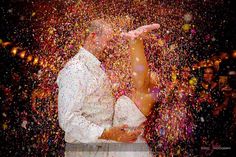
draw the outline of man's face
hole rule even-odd
[[[204,76],[203,74],[204,81],[209,82],[209,83],[212,82],[214,76],[213,69],[209,68],[205,68],[207,69],[204,69]]]
[[[113,37],[114,32],[111,27],[107,26],[105,26],[105,28],[101,33],[101,34],[96,37],[95,40],[96,45],[98,49],[96,50],[101,51],[102,51],[108,46],[109,40],[110,42]]]

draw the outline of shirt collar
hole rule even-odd
[[[80,56],[85,57],[86,61],[85,59],[86,65],[87,63],[90,64],[100,66],[101,64],[101,62],[91,53],[87,50],[85,48],[81,47],[78,54]]]

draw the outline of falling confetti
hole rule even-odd
[[[103,18],[111,22],[117,36],[121,31],[129,31],[146,24],[157,23],[161,25],[160,29],[149,34],[147,39],[144,39],[145,49],[150,71],[154,73],[153,80],[155,86],[150,89],[153,97],[157,102],[152,113],[146,123],[145,137],[150,147],[153,151],[157,150],[168,155],[175,153],[179,155],[191,154],[186,145],[191,146],[195,126],[194,117],[189,109],[193,106],[194,91],[200,80],[197,75],[184,80],[184,75],[193,75],[182,71],[184,66],[189,67],[195,75],[203,67],[211,65],[219,66],[223,59],[216,58],[215,62],[207,61],[211,56],[211,52],[217,52],[219,43],[227,46],[227,41],[222,44],[220,40],[229,19],[224,8],[225,3],[221,0],[215,1],[203,1],[199,2],[189,1],[184,2],[180,1],[154,1],[150,0],[116,1],[111,0],[95,1],[88,0],[84,1],[78,0],[53,0],[49,1],[33,1],[27,3],[25,10],[17,12],[16,8],[8,7],[5,14],[10,16],[14,14],[19,23],[15,26],[6,25],[13,35],[6,35],[10,40],[0,39],[0,46],[8,50],[12,57],[18,58],[27,65],[25,69],[20,67],[24,73],[36,71],[28,76],[25,84],[20,86],[1,87],[8,98],[4,104],[13,104],[11,109],[6,109],[2,114],[3,120],[2,125],[7,141],[11,141],[14,135],[16,140],[25,137],[25,144],[20,139],[14,145],[17,149],[27,151],[28,155],[16,154],[12,156],[32,156],[36,154],[40,156],[50,155],[55,156],[63,156],[64,141],[63,133],[58,124],[57,109],[57,96],[58,90],[55,82],[58,74],[68,60],[75,55],[82,46],[85,36],[89,33],[88,26],[93,19]],[[115,37],[106,50],[107,57],[102,64],[102,68],[108,76],[112,84],[113,95],[117,98],[122,95],[130,95],[133,89],[132,74],[130,67],[129,52],[128,44],[120,39]],[[10,71],[13,82],[20,82],[23,75]],[[141,64],[134,67],[139,71],[145,70]],[[219,18],[218,12],[222,13],[223,18]],[[204,117],[200,117],[201,122],[205,121]],[[22,115],[24,109],[28,114]],[[23,39],[27,44],[20,43]],[[17,106],[18,102],[24,106]],[[8,112],[13,109],[14,113]],[[14,94],[14,98],[9,96]]]

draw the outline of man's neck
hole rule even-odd
[[[98,55],[99,53],[94,46],[93,46],[86,44],[82,47],[85,49],[95,56],[100,62],[101,60]]]

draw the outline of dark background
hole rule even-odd
[[[9,52],[13,46],[19,46],[30,51],[40,48],[38,44],[35,40],[33,34],[33,26],[36,24],[34,20],[31,20],[31,15],[34,10],[35,3],[45,3],[60,8],[63,3],[59,0],[56,4],[55,1],[41,0],[1,0],[0,5],[0,40],[13,42],[11,46],[5,49],[1,47],[0,50],[0,84],[10,87],[14,95],[13,102],[9,109],[2,108],[3,103],[9,103],[1,100],[1,110],[9,110],[10,119],[7,120],[12,124],[8,128],[6,135],[2,130],[2,123],[5,116],[1,116],[0,143],[2,142],[0,152],[0,156],[8,156],[8,154],[4,154],[4,152],[8,152],[10,156],[27,156],[26,152],[31,152],[25,149],[31,149],[32,154],[28,153],[28,157],[38,153],[33,152],[33,151],[41,150],[31,146],[38,142],[30,139],[35,133],[33,129],[27,131],[21,128],[22,117],[30,118],[31,113],[30,108],[30,96],[32,91],[38,83],[31,75],[35,73],[40,69],[38,66],[32,66],[28,64],[23,60],[18,57],[13,57]],[[236,49],[236,10],[233,1],[213,0],[190,0],[186,1],[176,0],[161,0],[165,5],[176,6],[174,5],[180,6],[186,9],[186,11],[191,11],[196,15],[194,22],[199,28],[198,40],[196,40],[191,53],[200,60],[210,57],[214,55],[218,55],[222,52],[226,52],[230,54],[232,51]],[[51,156],[59,156],[63,150],[63,145],[57,145],[51,148]],[[207,32],[214,35],[217,41],[211,42],[206,42],[202,40]],[[59,139],[58,143],[63,144],[63,139]],[[24,94],[29,96],[23,99],[22,97]],[[30,128],[34,128],[34,124],[30,124]],[[189,48],[188,43],[186,43],[186,48]],[[24,115],[26,111],[28,114]]]

